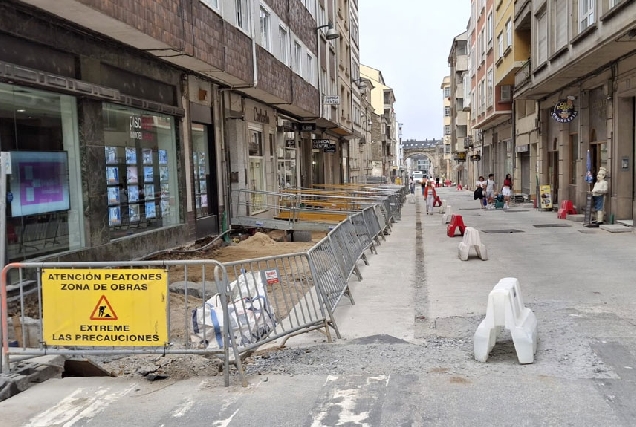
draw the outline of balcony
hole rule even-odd
[[[514,19],[518,29],[520,23],[525,21],[530,18],[531,10],[532,9],[531,0],[514,0]]]
[[[519,91],[521,89],[530,82],[531,78],[531,60],[527,60],[520,68],[515,75],[514,86],[515,91]]]

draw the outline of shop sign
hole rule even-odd
[[[466,161],[466,152],[458,152],[454,154],[454,159],[455,161],[464,162]]]
[[[327,105],[339,105],[340,103],[340,96],[336,95],[326,95],[324,98],[324,104]]]
[[[569,123],[577,117],[578,113],[575,108],[574,103],[574,97],[568,97],[559,101],[553,108],[551,114],[554,120],[560,123]]]
[[[540,188],[540,205],[541,209],[545,209],[549,210],[552,209],[551,186],[549,185],[541,185]]]
[[[471,155],[470,157],[472,161],[479,161],[481,160],[481,156],[478,154],[474,154],[476,155]]]
[[[525,144],[525,145],[516,146],[516,152],[519,153],[524,153],[529,152],[529,144]]]
[[[133,139],[138,140],[142,140],[142,118],[139,116],[130,116],[130,138]]]
[[[260,109],[256,107],[254,107],[254,121],[260,123],[264,124],[268,124],[270,123],[270,119],[267,110],[263,111],[263,109]]]
[[[329,139],[314,139],[316,140],[312,140],[312,149],[323,149],[328,148],[331,142]]]
[[[297,147],[296,146],[295,140],[291,139],[289,139],[285,141],[285,148],[289,149],[293,149]]]
[[[323,150],[323,152],[328,153],[335,153],[336,151],[336,144],[332,142],[330,142],[327,147],[326,146]]]
[[[316,130],[316,124],[314,123],[300,123],[296,126],[298,126],[298,131],[303,132],[311,132]]]

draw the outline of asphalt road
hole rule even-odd
[[[344,298],[335,315],[344,339],[330,345],[316,332],[289,339],[287,349],[256,358],[248,366],[249,387],[241,388],[235,376],[230,387],[224,388],[220,377],[148,382],[142,378],[69,378],[50,380],[0,404],[0,426],[28,426],[308,426],[636,426],[636,314],[636,236],[582,228],[580,224],[556,219],[556,213],[539,212],[527,207],[516,207],[507,212],[478,210],[471,193],[440,188],[439,193],[468,224],[478,229],[490,255],[488,262],[472,258],[463,263],[456,255],[460,237],[448,238],[440,215],[423,216],[421,194],[417,204],[405,204],[401,220],[375,254],[369,256],[370,266],[360,265],[364,280],[349,282],[356,305]],[[502,333],[486,364],[472,358],[472,335],[485,314],[488,292],[502,277],[518,277],[525,304],[535,312],[539,322],[539,347],[533,365],[519,365],[509,333]],[[519,229],[521,233],[500,232]]]

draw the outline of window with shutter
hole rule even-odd
[[[537,47],[537,65],[540,65],[547,61],[548,54],[547,43],[548,32],[547,23],[547,14],[544,10],[541,15],[537,17],[538,40]]]
[[[563,1],[555,2],[555,51],[557,51],[563,47],[567,44],[568,33],[567,29],[568,29],[567,2]]]

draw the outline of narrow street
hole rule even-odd
[[[335,313],[343,339],[327,344],[318,331],[292,338],[283,351],[268,351],[254,357],[247,366],[249,387],[243,389],[235,375],[229,388],[223,387],[221,377],[155,381],[125,378],[67,378],[45,382],[0,404],[3,427],[68,425],[81,426],[308,426],[632,426],[636,417],[636,296],[635,275],[636,237],[631,233],[611,233],[556,218],[556,213],[538,212],[529,205],[514,206],[509,210],[480,210],[470,191],[441,188],[438,193],[467,224],[478,229],[490,256],[487,262],[474,257],[465,262],[458,260],[457,247],[462,237],[448,238],[441,214],[426,216],[419,186],[416,204],[405,203],[401,219],[366,266],[359,262],[363,280],[350,279],[355,306],[345,297]],[[534,364],[519,365],[509,332],[502,333],[486,364],[474,361],[472,336],[485,313],[489,291],[503,277],[518,277],[525,305],[533,310],[538,318],[539,344]]]

